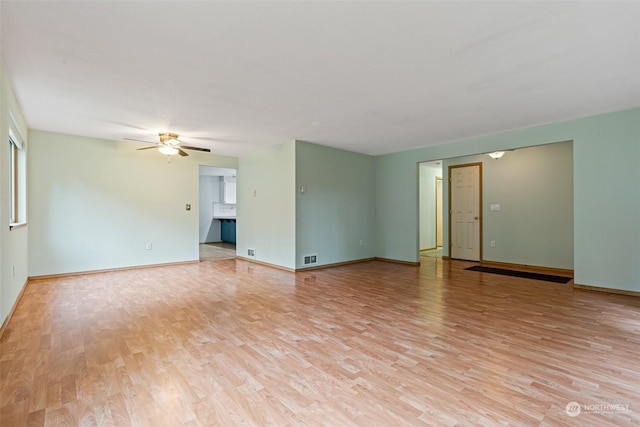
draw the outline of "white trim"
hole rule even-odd
[[[25,140],[22,135],[13,114],[9,111],[9,135],[10,139],[14,142],[18,149],[25,149]]]

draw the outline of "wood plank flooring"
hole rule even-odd
[[[236,257],[236,252],[235,245],[219,242],[221,243],[207,244],[199,244],[199,257],[200,261],[207,261],[234,258]]]
[[[572,286],[466,271],[470,263],[425,257],[420,268],[376,261],[294,274],[236,259],[31,281],[0,343],[0,426],[217,426],[414,426],[494,425],[609,426],[640,424],[640,302],[638,298],[572,290]],[[570,401],[580,403],[581,413],[571,418],[565,410]]]

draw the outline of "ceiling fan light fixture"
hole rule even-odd
[[[148,147],[138,148],[138,150],[145,150],[157,148],[159,149],[160,153],[168,156],[172,156],[179,153],[182,156],[189,156],[184,150],[193,150],[203,152],[212,152],[209,148],[182,145],[182,141],[179,139],[179,135],[175,133],[170,133],[158,133],[160,142],[153,143],[153,142],[129,138],[123,138],[126,140],[130,140],[154,145]]]
[[[161,153],[169,156],[174,155],[178,153],[178,149],[175,148],[167,145],[168,146],[163,146],[159,147],[160,154]]]
[[[166,132],[163,132],[159,133],[159,138],[161,143],[164,144],[168,143],[173,140],[177,141],[179,144],[179,135],[175,133]],[[173,142],[171,142],[172,144],[173,146]]]
[[[504,151],[494,151],[496,152],[488,153],[488,154],[491,158],[496,159],[498,159],[502,157],[505,153]]]

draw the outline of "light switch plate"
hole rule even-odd
[[[490,210],[493,211],[501,211],[501,205],[499,204],[491,204],[490,206]]]

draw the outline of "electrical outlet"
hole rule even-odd
[[[255,249],[247,249],[247,256],[250,258],[255,258]]]
[[[146,245],[146,249],[148,250],[152,250],[152,243],[147,243]]]
[[[496,245],[496,243],[493,239],[490,243],[491,248],[492,247],[495,247]]]
[[[185,207],[186,211],[190,211],[191,209],[191,204],[186,204]]]
[[[359,245],[362,246],[364,245],[364,240],[360,240]]]

